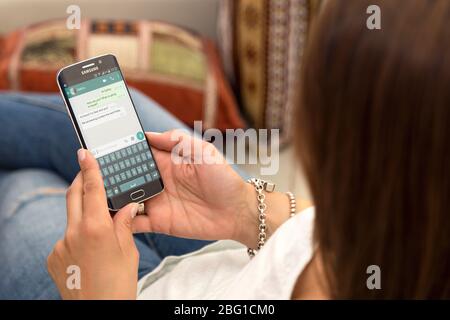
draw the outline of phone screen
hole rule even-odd
[[[145,184],[160,179],[160,175],[149,148],[142,128],[121,73],[118,67],[111,67],[96,74],[88,80],[73,84],[63,86],[64,93],[69,102],[83,139],[86,146],[98,161],[102,174],[105,188],[108,198],[127,193]]]

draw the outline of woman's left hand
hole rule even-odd
[[[67,226],[64,239],[57,242],[47,261],[49,273],[55,282],[63,299],[135,299],[137,292],[139,254],[135,245],[131,229],[132,220],[136,214],[138,208],[136,204],[130,204],[118,212],[112,220],[108,208],[103,183],[97,161],[87,150],[80,149],[78,155],[81,171],[76,178],[67,192]],[[79,289],[77,286],[79,280]]]

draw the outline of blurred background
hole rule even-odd
[[[12,90],[42,92],[57,92],[55,77],[57,70],[65,65],[97,55],[111,53],[116,55],[129,85],[138,88],[192,128],[195,120],[203,120],[203,129],[218,128],[223,131],[228,128],[263,128],[280,130],[280,169],[277,175],[264,178],[274,181],[281,191],[291,190],[304,197],[309,197],[303,178],[293,156],[291,126],[297,77],[300,69],[301,57],[311,21],[320,9],[322,0],[78,0],[0,0],[0,90]],[[66,25],[68,5],[77,5],[81,10],[81,24],[79,29],[69,30]],[[260,176],[259,165],[248,164],[240,166],[254,176]],[[248,145],[250,154],[259,151],[254,146]]]

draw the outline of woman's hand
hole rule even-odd
[[[112,220],[108,209],[102,178],[97,161],[88,151],[80,149],[78,155],[81,171],[77,176],[67,192],[67,226],[64,239],[57,242],[47,261],[49,273],[55,282],[63,299],[135,299],[137,291],[138,269],[139,255],[135,245],[131,229],[132,221],[137,211],[137,204],[130,204],[118,212]],[[80,271],[81,289],[70,289],[67,284],[69,275],[68,270],[69,266],[78,266]]]
[[[226,162],[222,155],[212,144],[193,137],[179,130],[174,130],[162,134],[146,133],[151,146],[165,186],[165,191],[145,203],[146,215],[136,217],[133,221],[133,231],[138,232],[157,232],[182,237],[209,240],[230,239],[238,241],[248,246],[254,247],[257,243],[258,226],[256,193],[254,187],[243,180]],[[268,228],[268,235],[289,217],[289,202],[286,195],[278,193],[267,194],[266,200],[269,209]],[[176,157],[181,156],[178,161],[174,161],[172,150]],[[180,164],[181,159],[186,160]],[[275,210],[279,213],[274,215]]]

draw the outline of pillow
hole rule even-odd
[[[53,92],[58,91],[55,79],[57,70],[64,66],[90,57],[108,53],[116,55],[129,85],[139,89],[152,98],[185,123],[191,126],[195,120],[203,120],[203,130],[212,127],[223,130],[227,128],[243,128],[245,124],[239,113],[235,99],[223,71],[218,53],[212,42],[180,27],[160,22],[138,21],[101,21],[83,20],[79,30],[68,30],[65,25],[65,20],[55,20],[32,25],[5,36],[0,51],[0,89],[10,89],[28,91]]]
[[[241,99],[240,103],[251,125],[259,128],[280,129],[280,139],[282,144],[288,142],[292,135],[291,122],[297,88],[296,80],[300,72],[301,58],[307,35],[309,23],[321,0],[266,0],[262,1],[244,0],[222,0],[218,25],[221,49],[227,74],[231,82],[235,85]]]

